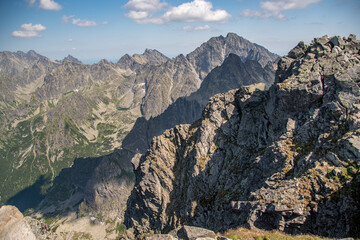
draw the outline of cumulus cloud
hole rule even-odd
[[[202,31],[207,30],[211,28],[209,25],[199,26],[192,26],[188,25],[188,26],[183,27],[183,30],[188,31]]]
[[[261,10],[253,10],[247,9],[243,11],[241,15],[244,17],[249,17],[270,18],[274,18],[278,20],[287,20],[286,16],[283,13],[283,11],[299,9],[303,9],[310,5],[310,4],[318,2],[322,0],[266,0],[268,1],[260,2],[260,6]]]
[[[62,9],[62,6],[56,2],[52,0],[40,0],[40,2],[39,7],[46,10],[55,10],[57,11]]]
[[[212,10],[213,6],[212,3],[205,0],[195,0],[191,2],[184,3],[176,7],[173,7],[162,16],[166,22],[174,22],[172,21],[179,22],[225,22],[232,16],[228,12],[224,10],[218,9],[214,11]]]
[[[168,4],[164,2],[160,2],[160,0],[130,0],[126,5],[125,3],[125,8],[132,11],[146,12],[151,13],[157,12],[161,10],[162,10],[163,7],[167,5]]]
[[[88,27],[92,26],[105,25],[109,23],[106,21],[101,22],[103,23],[98,23],[94,21],[88,20],[86,19],[75,18],[74,19],[75,15],[66,16],[65,14],[62,18],[62,22],[64,23],[68,23],[71,19],[71,23],[78,26],[83,27]]]
[[[12,36],[22,38],[28,38],[41,37],[40,32],[46,30],[46,27],[40,24],[36,24],[34,25],[31,23],[26,23],[21,25],[21,30],[17,30],[12,32]]]
[[[152,18],[153,14],[162,10],[165,5],[166,7],[167,3],[165,2],[160,2],[160,0],[130,0],[124,7],[130,11],[126,15],[127,17],[132,19],[139,23],[154,23],[158,22],[160,23],[163,21],[158,18]]]
[[[128,17],[139,23],[148,23],[161,24],[171,22],[218,22],[222,23],[227,21],[231,16],[227,11],[219,9],[213,10],[213,6],[212,3],[206,0],[194,0],[191,2],[187,2],[175,7],[171,7],[160,16],[154,16],[154,13],[160,12],[167,4],[158,0],[130,0],[124,7],[130,11],[125,15]]]

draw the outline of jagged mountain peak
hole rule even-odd
[[[125,54],[125,55],[121,57],[117,63],[120,67],[125,69],[134,67],[136,65],[145,65],[143,64],[158,65],[164,63],[169,60],[167,57],[158,51],[154,49],[150,49],[146,48],[143,54],[133,54],[131,57],[129,54]]]
[[[40,55],[33,50],[30,50],[25,54],[29,57],[39,57]]]
[[[69,54],[69,55],[62,60],[62,62],[66,62],[66,61],[70,62],[79,63],[83,63],[81,61]]]
[[[165,55],[156,50],[146,49],[143,54],[135,54],[132,56],[135,61],[140,64],[146,64],[157,65],[165,62],[170,59],[168,59]]]
[[[278,56],[270,52],[266,49],[243,38],[239,36],[234,33],[228,33],[226,37],[221,36],[212,38],[208,41],[204,43],[199,47],[192,52],[187,55],[188,60],[193,64],[201,79],[204,79],[211,70],[217,66],[221,65],[224,60],[230,53],[234,53],[240,57],[244,62],[247,60],[255,60],[259,62],[263,67],[269,63],[274,61]]]
[[[101,59],[97,64],[101,65],[105,65],[111,63],[109,61],[105,59]]]

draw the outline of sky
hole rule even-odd
[[[125,54],[143,53],[146,48],[155,49],[171,58],[181,54],[187,54],[194,50],[212,37],[223,35],[232,32],[262,46],[279,55],[284,55],[302,39],[308,44],[312,39],[326,35],[332,36],[336,35],[347,36],[351,33],[356,34],[360,40],[360,0],[178,0],[26,0],[0,0],[0,51],[25,51],[34,50],[40,54],[54,60],[61,60],[69,54],[88,64],[97,62],[102,59],[116,62]]]

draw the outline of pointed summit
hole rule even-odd
[[[83,63],[81,61],[69,54],[69,55],[62,60],[62,62],[68,62],[79,63]]]
[[[147,63],[153,65],[157,65],[165,62],[169,59],[164,55],[158,51],[154,49],[155,50],[149,49],[145,49],[144,53],[140,55],[141,54],[134,54],[133,57],[135,61],[141,64],[145,64]]]
[[[228,33],[226,37],[221,36],[212,38],[208,41],[204,43],[199,47],[189,54],[187,56],[188,60],[193,64],[201,79],[204,79],[209,72],[214,68],[221,65],[227,56],[231,53],[233,53],[239,56],[244,63],[247,60],[254,60],[259,62],[264,68],[269,62],[272,62],[279,57],[263,47],[253,43],[241,37],[234,33]]]

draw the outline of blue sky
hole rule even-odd
[[[0,5],[0,51],[24,51],[33,50],[52,59],[61,59],[70,54],[78,58],[85,63],[93,63],[105,58],[111,61],[116,61],[125,54],[143,53],[146,48],[156,49],[169,57],[174,57],[181,53],[186,54],[192,51],[213,36],[225,35],[229,32],[233,32],[251,41],[259,44],[280,55],[284,55],[301,40],[309,42],[315,37],[326,35],[334,35],[347,36],[352,32],[360,38],[360,0],[354,0],[192,0],[106,0],[102,1],[82,0],[1,0]]]

